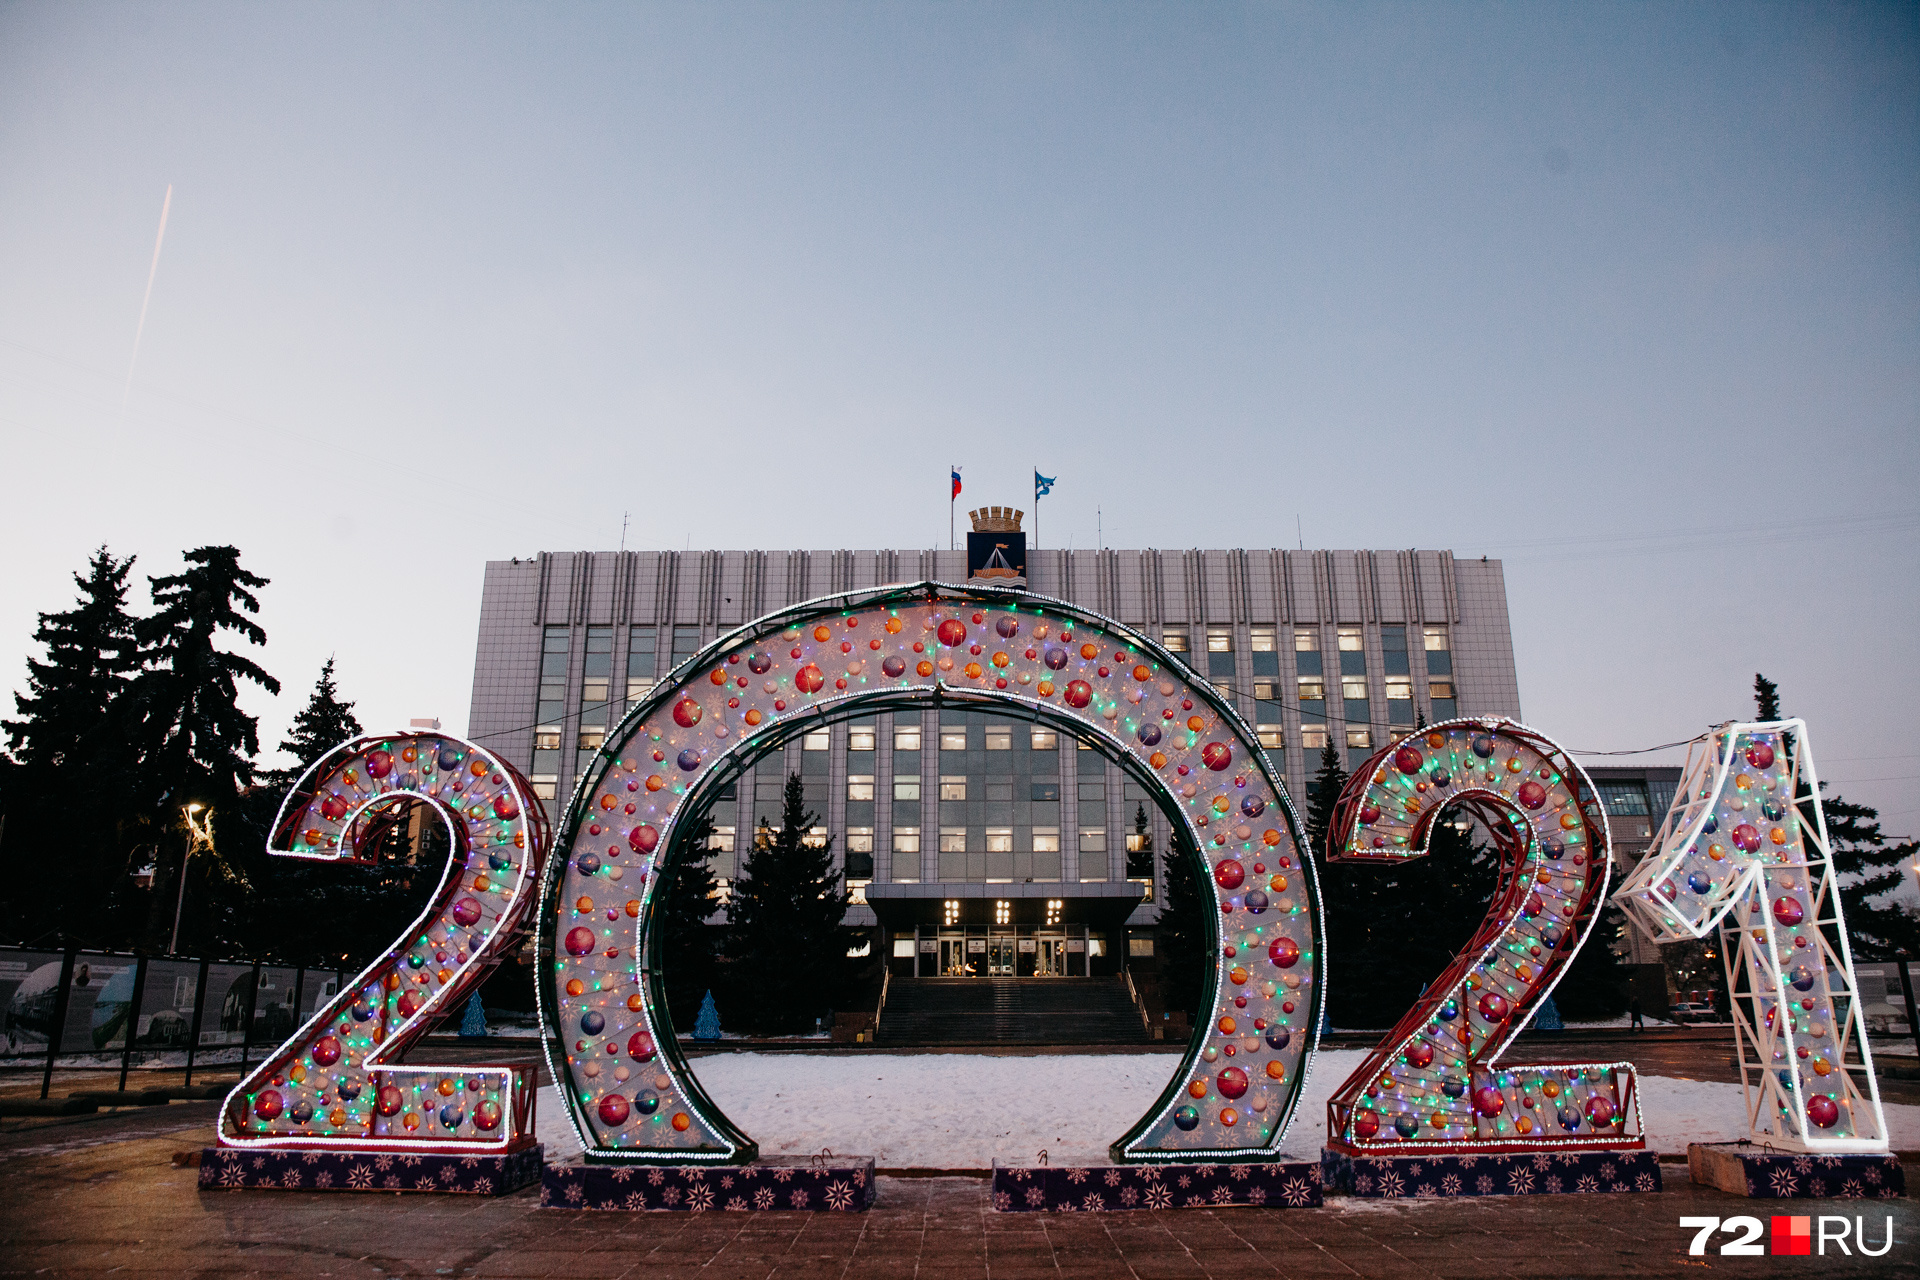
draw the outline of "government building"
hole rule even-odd
[[[1121,622],[1161,642],[1231,701],[1256,734],[1304,819],[1309,778],[1328,743],[1351,769],[1398,731],[1461,714],[1521,715],[1501,562],[1428,550],[1026,550],[1017,512],[994,507],[974,513],[973,551],[867,550],[551,553],[487,564],[468,735],[521,768],[556,816],[602,740],[660,679],[716,638],[767,613],[813,598],[920,580],[1020,586]],[[867,929],[895,978],[1110,976],[1153,952],[1168,824],[1144,790],[1115,764],[1053,728],[1000,709],[954,706],[844,720],[793,741],[720,790],[711,808],[715,873],[730,884],[761,825],[778,828],[785,777],[796,772],[854,896],[847,923]]]

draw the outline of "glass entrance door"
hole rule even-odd
[[[977,972],[977,967],[970,969],[965,951],[965,937],[957,935],[945,935],[940,938],[940,954],[939,976],[946,977],[970,976]]]
[[[988,943],[988,976],[1015,976],[1015,955],[1016,939],[1010,936],[989,938]]]
[[[1067,976],[1065,939],[1057,937],[1042,937],[1038,939],[1038,954],[1034,971],[1036,976]]]

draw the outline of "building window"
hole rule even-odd
[[[1030,800],[1037,802],[1057,802],[1060,798],[1060,787],[1057,781],[1053,782],[1036,782],[1030,783]]]
[[[1010,725],[1000,725],[988,724],[985,729],[985,750],[990,751],[1010,751],[1012,742],[1012,729]]]
[[[847,879],[847,886],[850,905],[867,905],[866,891],[871,882],[870,877],[861,879]],[[869,954],[871,945],[870,940],[849,951],[849,956]]]
[[[1325,702],[1325,686],[1323,677],[1299,677],[1297,681],[1297,696],[1300,703],[1315,702]],[[1310,709],[1320,713],[1324,708],[1317,707]]]
[[[1346,733],[1346,742],[1349,749],[1372,749],[1371,732],[1369,728],[1347,728]]]
[[[557,783],[557,777],[550,775],[533,775],[529,780],[534,794],[543,801],[551,802],[556,799]]]
[[[920,830],[917,826],[911,827],[897,827],[893,829],[892,849],[897,854],[912,854],[916,855],[920,853]]]
[[[1294,631],[1294,647],[1296,652],[1318,652],[1320,648],[1320,642],[1317,628],[1304,627],[1296,627]]]
[[[1079,834],[1079,851],[1084,852],[1105,852],[1107,847],[1106,842],[1106,832],[1104,828],[1082,828]]]
[[[850,774],[847,779],[847,788],[846,799],[851,802],[865,801],[870,802],[875,799],[875,780],[872,774]]]
[[[565,626],[549,626],[544,629],[542,645],[541,671],[536,722],[545,725],[557,725],[563,720],[568,659],[569,631]]]
[[[1385,683],[1389,724],[1399,726],[1408,726],[1414,722],[1411,678],[1406,676],[1387,676]]]
[[[1382,643],[1384,668],[1387,675],[1406,675],[1410,673],[1406,646],[1406,628],[1402,625],[1384,625],[1380,628]]]
[[[1253,627],[1251,631],[1250,651],[1256,653],[1275,652],[1277,647],[1276,629],[1272,627]]]
[[[1226,678],[1230,680],[1235,674],[1235,662],[1233,650],[1233,636],[1230,627],[1209,627],[1207,634],[1208,660],[1208,674],[1210,678]],[[1231,690],[1223,690],[1223,696],[1231,697]]]
[[[964,801],[967,797],[967,777],[963,775],[941,775],[939,781],[939,800],[944,801]]]
[[[535,751],[559,751],[561,743],[561,728],[557,726],[541,726],[535,729],[534,745]]]
[[[907,751],[916,752],[921,749],[921,729],[918,723],[908,724],[896,723],[893,733],[893,749],[897,752]]]
[[[714,826],[708,844],[709,850],[720,853],[731,854],[735,852],[736,844],[736,827],[729,825],[727,826]]]
[[[967,746],[967,736],[965,726],[943,726],[939,729],[939,749],[943,751],[965,751]]]
[[[1054,730],[1036,725],[1030,729],[1030,749],[1037,752],[1056,751],[1058,747],[1057,735]]]
[[[871,827],[849,827],[846,834],[845,873],[851,883],[853,878],[871,879],[873,872],[874,835]]]
[[[1253,693],[1256,700],[1263,701],[1281,701],[1283,697],[1281,680],[1276,679],[1256,679],[1253,684]]]
[[[1150,957],[1154,955],[1154,940],[1150,937],[1128,937],[1128,953],[1130,957]]]
[[[1450,678],[1430,678],[1428,684],[1429,699],[1432,707],[1432,717],[1436,720],[1444,720],[1453,718],[1458,715],[1457,706],[1457,696],[1454,683]]]
[[[589,726],[583,725],[578,732],[578,749],[583,756],[599,750],[605,740],[605,730],[603,726]],[[583,761],[579,767],[583,770],[586,762]]]
[[[1060,835],[1058,827],[1033,827],[1032,832],[1032,845],[1034,853],[1060,853]]]
[[[1323,750],[1328,744],[1328,730],[1324,724],[1303,725],[1301,731],[1301,744],[1303,752]]]
[[[1209,684],[1218,695],[1224,700],[1231,701],[1234,696],[1234,687],[1230,680],[1222,678],[1214,678],[1209,680]]]
[[[1207,633],[1207,644],[1209,653],[1229,653],[1233,652],[1232,634],[1231,627],[1209,627]]]
[[[1368,698],[1367,679],[1363,676],[1343,676],[1341,682],[1343,701],[1364,701]]]
[[[847,833],[847,850],[850,854],[855,853],[872,854],[874,847],[874,836],[873,829],[869,827],[849,827]]]
[[[853,752],[870,752],[876,750],[876,733],[874,725],[870,723],[860,723],[849,726],[848,751]]]
[[[809,828],[800,840],[803,847],[817,850],[827,848],[829,834],[826,828],[822,826],[815,826]]]
[[[1011,827],[987,827],[986,832],[986,851],[990,853],[1011,853],[1013,849],[1013,833]]]
[[[655,683],[657,634],[653,627],[631,627],[630,631],[627,668],[627,688],[626,699],[630,704],[640,701],[650,692]]]
[[[919,802],[921,787],[919,777],[915,777],[896,777],[893,783],[893,797],[896,802]]]
[[[1430,676],[1450,676],[1452,672],[1448,629],[1443,625],[1430,625],[1423,627],[1423,644],[1427,659],[1427,671]]]
[[[700,647],[700,628],[696,626],[674,626],[673,633],[672,665],[676,667],[699,651]]]
[[[827,729],[818,729],[806,732],[802,738],[803,750],[809,752],[824,752],[830,750],[831,740],[831,731]]]
[[[1276,723],[1259,723],[1256,727],[1257,737],[1261,746],[1271,752],[1283,750],[1284,744],[1283,725]]]
[[[1175,654],[1185,654],[1189,652],[1188,634],[1183,630],[1169,630],[1163,633],[1162,643],[1164,648]]]
[[[1362,628],[1355,626],[1342,626],[1337,629],[1337,648],[1343,652],[1363,652]]]
[[[939,828],[939,853],[964,853],[967,847],[965,827],[943,827]]]
[[[605,724],[611,684],[613,632],[612,627],[589,627],[587,631],[581,691],[581,718],[584,723]]]

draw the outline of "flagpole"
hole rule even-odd
[[[950,542],[949,551],[953,551],[955,547],[955,535],[954,531],[955,519],[955,504],[958,496],[952,492],[951,472],[958,469],[950,464]]]
[[[1033,502],[1034,532],[1033,549],[1039,549],[1039,510],[1038,510],[1040,498],[1037,467],[1035,467],[1035,490]]]

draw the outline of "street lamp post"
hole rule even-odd
[[[183,817],[188,830],[187,846],[183,857],[176,908],[176,914],[168,954],[177,954],[179,932],[183,910],[187,871],[192,852],[209,836],[204,826],[196,823],[195,816],[204,810],[204,806],[196,802],[183,806]]]

